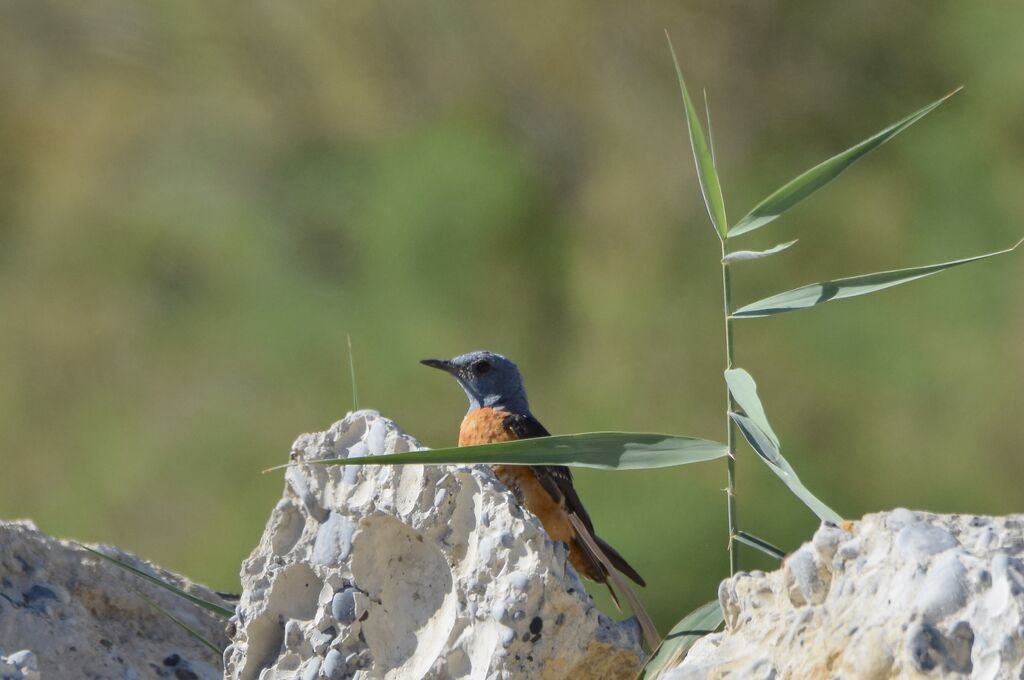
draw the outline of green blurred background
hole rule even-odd
[[[722,329],[717,244],[699,196],[664,30],[670,29],[692,90],[709,89],[720,171],[733,220],[787,179],[963,83],[967,90],[776,223],[735,243],[752,249],[799,237],[787,254],[735,268],[737,303],[824,278],[947,260],[1005,247],[1024,234],[1024,6],[1019,3],[906,2],[722,3],[239,3],[11,0],[0,12],[0,517],[31,517],[50,534],[114,543],[223,589],[236,588],[239,562],[255,544],[283,483],[259,470],[283,462],[296,434],[324,429],[352,408],[345,337],[352,334],[361,406],[379,409],[430,446],[453,445],[465,400],[454,384],[416,361],[486,347],[514,357],[524,370],[535,413],[555,433],[621,428],[723,438]],[[1024,389],[1024,252],[871,297],[737,326],[737,358],[756,378],[789,458],[809,486],[846,517],[897,506],[970,514],[1021,511],[1024,424],[1016,408]],[[712,595],[727,566],[723,462],[647,473],[578,472],[579,488],[600,530],[650,581],[643,598],[663,628]],[[738,460],[739,518],[742,527],[791,550],[813,532],[815,519],[746,449]],[[743,567],[770,568],[770,562],[744,549]]]

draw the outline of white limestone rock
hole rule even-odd
[[[226,646],[225,621],[143,580],[73,544],[45,536],[30,521],[0,522],[0,649],[0,678],[14,680],[104,678],[132,680],[144,678],[222,678],[222,659],[137,595],[138,590],[221,647]],[[114,548],[97,548],[207,600],[220,602],[214,592]]]
[[[0,680],[42,680],[38,668],[38,662],[34,653],[30,650],[21,650],[6,656],[0,648]]]
[[[719,594],[726,620],[726,631],[700,639],[683,663],[668,676],[674,680],[729,678],[935,678],[1018,679],[1024,677],[1024,515],[997,517],[932,514],[901,509],[868,516],[845,530],[824,524],[810,541],[787,558],[781,570],[770,573],[740,573],[722,583]]]
[[[310,464],[288,468],[283,498],[273,510],[259,545],[242,567],[243,592],[233,643],[226,654],[226,676],[243,680],[266,678],[336,679],[341,678],[626,678],[635,674],[643,658],[636,621],[615,622],[600,614],[567,560],[563,544],[550,541],[536,517],[523,511],[486,466],[375,466],[343,467]],[[400,452],[422,447],[376,411],[353,412],[325,432],[301,436],[292,447],[293,462]]]

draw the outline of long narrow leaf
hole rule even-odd
[[[218,656],[223,656],[224,650],[205,637],[202,633],[179,618],[140,591],[136,590],[136,595],[146,602],[152,607],[182,629],[197,641],[205,646]]]
[[[728,231],[728,236],[733,237],[755,230],[773,221],[784,212],[835,178],[860,158],[883,144],[922,118],[962,89],[958,88],[951,93],[913,113],[856,145],[832,157],[798,176],[770,195],[758,204]]]
[[[760,457],[768,466],[786,485],[803,502],[822,520],[837,523],[842,522],[842,517],[812,494],[801,482],[793,469],[782,456],[779,450],[770,439],[757,425],[752,419],[737,413],[728,414],[738,426],[745,439]]]
[[[704,89],[703,94],[705,106],[705,119],[707,123],[707,139],[713,165],[717,172],[717,161],[715,151],[711,116],[709,102],[706,89]]]
[[[762,404],[757,393],[756,384],[751,375],[745,370],[741,368],[725,370],[725,377],[729,391],[733,399],[748,417],[754,421],[770,439],[776,448],[781,448],[780,440],[770,426]]]
[[[660,646],[661,640],[654,623],[634,591],[609,561],[607,557],[581,519],[575,513],[571,512],[567,516],[574,529],[577,537],[585,543],[588,549],[598,560],[619,592],[625,597],[639,624],[644,638],[649,649],[654,650]]]
[[[666,30],[666,35],[676,72],[685,109],[690,141],[702,194],[710,219],[720,238],[724,238],[727,228],[727,221],[722,191],[713,156],[710,150],[701,126],[700,120],[685,83],[670,37]]]
[[[765,258],[784,251],[796,243],[798,240],[792,240],[787,242],[779,244],[769,249],[762,251],[753,251],[745,250],[735,251],[728,254],[721,260],[723,264],[730,264],[734,262],[747,261]]]
[[[951,268],[1010,252],[1016,249],[1024,240],[1009,248],[994,252],[948,262],[911,268],[868,274],[808,285],[772,296],[747,305],[733,312],[732,318],[749,318],[760,317],[804,309],[832,301],[864,295],[907,283],[932,275]]]
[[[107,555],[86,545],[78,543],[79,547],[115,565],[176,595],[225,618],[229,618],[235,615],[235,611],[193,595],[180,588],[161,579],[135,567],[127,562]]]
[[[661,468],[713,460],[724,457],[728,453],[724,444],[699,438],[645,433],[598,432],[546,437],[481,445],[417,451],[384,455],[307,461],[311,463],[344,465],[465,464],[563,465],[611,470],[627,470]],[[295,464],[288,464],[269,469],[274,471]]]
[[[786,554],[783,550],[764,540],[758,537],[743,531],[737,531],[733,538],[739,542],[754,548],[775,559],[779,560],[783,560]]]
[[[696,609],[681,620],[670,630],[657,650],[648,661],[637,680],[656,680],[679,664],[696,641],[702,637],[715,631],[725,621],[719,600],[713,600]]]

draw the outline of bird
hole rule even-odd
[[[607,585],[614,600],[618,602],[605,562],[641,586],[647,585],[639,573],[613,548],[595,534],[592,521],[576,491],[570,469],[566,466],[550,465],[496,465],[492,468],[499,480],[511,491],[518,502],[537,517],[550,537],[567,545],[569,561],[578,573],[593,581]],[[466,393],[470,406],[460,425],[458,447],[550,436],[549,431],[531,414],[521,373],[515,363],[502,355],[488,351],[475,351],[449,359],[424,359],[419,363],[450,373]],[[592,540],[588,541],[578,535],[577,528],[585,528]],[[595,546],[603,553],[604,561],[593,551]],[[569,518],[574,514],[579,521],[575,523]]]

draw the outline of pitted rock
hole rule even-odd
[[[740,573],[723,582],[719,592],[727,630],[701,638],[669,678],[719,679],[740,677],[803,678],[976,678],[990,680],[1024,676],[1024,516],[991,517],[933,514],[902,509],[868,516],[845,529],[823,525],[812,540],[791,555],[779,571],[757,575]]]
[[[222,647],[227,644],[226,621],[162,589],[156,588],[120,567],[90,553],[77,544],[48,537],[28,521],[0,522],[0,647],[0,679],[27,680],[76,678],[194,678],[209,680],[222,677],[222,658],[180,628],[175,622],[144,599],[139,592],[213,643]],[[212,591],[113,547],[98,547],[102,552],[199,597],[231,608]]]
[[[536,517],[522,509],[487,466],[336,466],[311,463],[318,460],[402,452],[423,448],[394,423],[372,411],[358,411],[321,433],[300,436],[290,454],[296,465],[287,469],[284,496],[271,513],[262,540],[242,568],[243,592],[234,640],[226,655],[226,676],[243,680],[259,678],[622,678],[634,676],[643,659],[636,622],[615,622],[599,612],[567,560],[564,543],[550,541]]]

